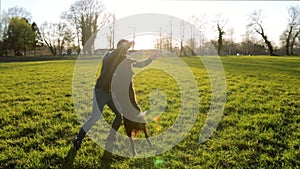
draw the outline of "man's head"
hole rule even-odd
[[[118,49],[122,49],[127,51],[128,49],[134,45],[134,41],[130,41],[123,39],[122,39],[118,42],[117,47]]]

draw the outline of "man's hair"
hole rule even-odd
[[[128,42],[128,40],[122,39],[120,40],[119,40],[117,44],[117,48],[118,48],[122,47],[123,43]]]

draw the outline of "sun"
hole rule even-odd
[[[134,48],[132,49],[137,50],[144,50],[155,49],[155,42],[159,37],[153,33],[154,34],[148,34],[150,33],[145,34],[144,33],[140,34],[136,34],[134,38],[132,37],[134,36],[132,36],[128,38],[125,38],[129,40],[134,40],[135,42]]]

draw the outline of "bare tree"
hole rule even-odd
[[[60,23],[56,24],[57,43],[58,53],[60,55],[62,55],[63,50],[65,50],[65,45],[73,40],[73,34],[69,27],[68,28],[67,24],[63,23]]]
[[[71,42],[73,39],[73,35],[71,30],[67,26],[65,23],[57,23],[59,24],[45,22],[41,25],[40,29],[41,35],[44,42],[49,49],[51,53],[53,56],[57,55],[61,55],[63,50],[65,49],[65,45],[67,42]]]
[[[197,25],[195,24],[199,22],[198,17],[194,16],[193,16],[189,19],[191,23],[187,25],[190,27],[190,37],[187,41],[187,45],[186,47],[190,48],[191,52],[192,57],[197,55],[195,51],[196,51],[197,44],[196,39],[197,33],[200,33],[197,30]]]
[[[172,22],[174,21],[170,20],[170,30],[168,40],[168,51],[173,52],[173,23]]]
[[[300,24],[294,33],[292,37],[292,40],[290,45],[290,49],[291,55],[295,55],[294,52],[294,48],[296,41],[297,38],[299,38],[300,30]]]
[[[208,17],[204,14],[205,15],[197,16],[192,16],[191,21],[192,24],[194,24],[197,31],[193,32],[195,33],[194,37],[196,41],[196,36],[198,33],[199,43],[199,54],[202,54],[202,48],[206,41],[205,42],[205,38],[204,36],[206,31],[206,27],[208,23],[207,18]]]
[[[162,42],[163,44],[163,38],[162,29],[160,26],[159,30],[159,34],[158,37],[155,37],[154,42],[154,48],[160,51],[164,48],[162,48],[163,46]]]
[[[250,29],[254,31],[262,37],[268,49],[270,57],[275,55],[274,52],[273,47],[270,41],[269,41],[262,24],[263,20],[262,16],[261,15],[261,10],[254,10],[249,16],[249,22],[251,22],[247,25],[248,29]]]
[[[57,53],[55,45],[55,37],[56,39],[55,30],[55,24],[47,22],[44,22],[40,27],[41,35],[44,42],[49,49],[52,55],[55,56]]]
[[[172,20],[170,20],[169,24],[166,29],[166,30],[170,32],[166,33],[166,32],[164,33],[163,34],[162,29],[160,26],[160,28],[159,32],[160,30],[159,36],[155,41],[155,48],[160,50],[163,49],[168,51],[173,52],[173,27]]]
[[[234,42],[234,37],[233,39],[234,33],[234,28],[229,28],[228,32],[229,34],[228,33],[229,37],[229,45],[228,54],[231,55],[232,54],[232,50]]]
[[[263,41],[264,40],[258,39],[258,37],[254,35],[253,36],[253,32],[248,30],[246,30],[245,34],[241,36],[243,36],[242,41],[239,48],[240,49],[239,54],[246,55],[263,55],[267,54],[265,48]]]
[[[186,56],[187,56],[186,50],[191,52],[189,52],[190,54],[188,55],[195,56],[197,55],[195,51],[194,47],[198,45],[197,44],[194,38],[192,37],[188,39],[186,43],[187,43],[187,44],[184,51]]]
[[[294,55],[293,49],[295,44],[296,39],[298,36],[300,32],[300,8],[297,6],[291,6],[288,10],[289,16],[288,31],[288,35],[286,39],[286,54],[289,55],[289,54]],[[291,42],[290,40],[291,37]],[[290,52],[289,50],[290,48]]]
[[[108,26],[109,32],[106,36],[108,43],[109,46],[107,47],[110,49],[114,49],[115,33],[116,21],[115,14],[113,14],[109,13],[107,16],[108,19],[109,17],[108,22]]]
[[[90,39],[91,45],[86,46],[84,53],[92,53],[94,41],[95,41],[96,36],[94,36],[98,30],[104,26],[106,22],[103,21],[105,20],[104,9],[105,9],[103,4],[97,0],[78,0],[70,6],[69,10],[63,13],[62,15],[62,19],[66,19],[69,23],[69,24],[73,26],[76,31],[78,45],[81,41],[81,46],[85,46],[86,42]],[[101,21],[99,20],[104,19]]]
[[[300,32],[300,11],[299,7],[292,6],[288,8],[288,13],[289,15],[287,28],[286,29],[282,34],[280,38],[282,42],[285,47],[285,51],[286,55],[293,55],[293,48],[295,44],[296,39],[298,36]]]
[[[191,33],[190,36],[191,34],[189,41],[188,39],[188,44],[192,50],[192,55],[194,56],[196,55],[195,51],[196,45],[196,25],[193,23],[196,23],[198,19],[197,17],[193,16],[192,16],[190,20],[192,24],[189,24]]]
[[[163,39],[162,34],[162,29],[160,26],[159,39],[159,45],[158,48],[160,52],[162,49],[162,37]]]
[[[7,12],[5,10],[3,16],[4,16],[8,18],[18,17],[21,18],[25,18],[29,21],[27,22],[30,22],[32,18],[31,13],[24,8],[16,6],[15,6],[11,8],[9,8]]]
[[[180,39],[181,37],[180,42],[180,56],[184,56],[182,55],[186,56],[186,54],[184,49],[183,40],[184,42],[185,27],[185,23],[183,20],[180,24]]]

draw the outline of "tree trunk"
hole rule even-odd
[[[53,56],[56,56],[56,51],[55,47],[54,47],[49,43],[45,40],[44,40],[46,44]]]
[[[273,48],[271,42],[266,39],[265,40],[265,44],[266,42],[269,52],[270,57],[271,56],[275,56],[274,51],[273,53]]]
[[[291,55],[295,55],[294,52],[294,47],[296,39],[300,33],[300,27],[299,29],[296,33],[294,37],[293,35],[292,41],[290,45],[290,53]]]
[[[290,46],[290,38],[292,33],[293,27],[290,27],[290,29],[288,33],[288,35],[286,39],[286,47],[285,45],[286,51],[286,55],[290,55],[290,50],[289,52]]]
[[[274,56],[273,49],[273,47],[271,43],[267,38],[267,35],[266,37],[263,33],[262,36],[266,44],[269,51],[269,55],[272,56]]]
[[[183,40],[181,40],[180,55],[181,56],[183,56],[183,49],[184,51],[183,47],[184,49],[183,45],[183,41],[182,43]]]
[[[259,25],[259,26],[261,30],[261,31],[260,33],[257,29],[256,32],[261,35],[263,39],[266,44],[269,51],[269,55],[271,56],[275,56],[274,52],[273,51],[273,47],[271,43],[267,38],[268,37],[264,34],[264,30],[260,24]]]
[[[219,37],[218,41],[218,45],[217,52],[219,56],[221,56],[222,42],[222,41]]]
[[[219,35],[218,38],[218,47],[217,52],[219,56],[221,56],[221,52],[223,43],[223,34],[225,33],[220,26],[221,25],[217,25]]]

